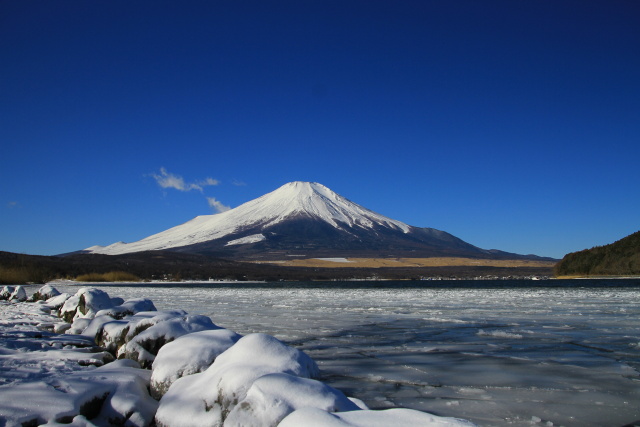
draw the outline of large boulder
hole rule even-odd
[[[150,387],[151,396],[159,400],[174,382],[179,378],[204,371],[212,364],[217,357],[237,342],[242,336],[226,329],[218,329],[189,333],[163,346],[158,352],[153,362]]]
[[[245,398],[236,405],[225,420],[224,426],[265,427],[275,427],[288,415],[298,409],[308,407],[318,408],[328,412],[349,411],[359,410],[360,408],[340,391],[315,380],[279,373],[266,375],[257,379],[248,391]]]
[[[244,337],[226,351],[217,357],[212,365],[204,372],[183,377],[174,382],[162,399],[156,417],[157,426],[173,427],[188,426],[192,427],[221,425],[238,403],[246,398],[248,391],[257,379],[269,374],[282,373],[300,377],[316,377],[319,373],[316,363],[304,353],[294,348],[287,346],[272,336],[261,334],[252,334]]]

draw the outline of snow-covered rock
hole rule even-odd
[[[16,286],[9,298],[9,300],[22,302],[26,301],[28,297],[25,290],[22,286],[18,285],[20,286]]]
[[[172,318],[182,316],[186,316],[186,312],[182,310],[175,310],[173,311],[163,311],[139,312],[132,316],[129,316],[124,319],[111,321],[101,324],[101,331],[96,334],[95,340],[97,344],[104,347],[113,354],[117,354],[118,350],[136,335],[157,323]]]
[[[137,298],[135,299],[127,300],[116,306],[103,310],[97,311],[96,316],[104,315],[108,315],[115,319],[120,319],[140,312],[157,311],[156,307],[150,299],[144,298]]]
[[[151,396],[159,400],[174,382],[179,378],[204,371],[214,362],[215,358],[232,346],[242,337],[238,334],[226,329],[216,329],[190,333],[181,337],[163,346],[158,352],[153,362],[150,388]]]
[[[50,298],[46,300],[45,305],[51,309],[51,310],[55,310],[59,311],[64,305],[66,301],[70,298],[71,298],[71,295],[67,293],[62,293],[62,294]]]
[[[429,427],[471,427],[475,425],[469,421],[453,418],[441,417],[415,410],[399,408],[380,410],[360,410],[347,412],[331,413],[312,407],[305,407],[290,414],[280,422],[279,427],[386,427],[414,427],[418,426]]]
[[[4,286],[0,292],[0,300],[8,300],[13,293],[15,289],[15,287],[11,286]]]
[[[60,309],[59,312],[61,318],[70,323],[72,323],[77,313],[80,302],[80,296],[74,295],[68,298],[64,303]]]
[[[94,317],[97,312],[101,310],[113,307],[113,302],[107,293],[101,290],[94,288],[81,288],[77,293],[66,301],[60,310],[60,316],[66,321],[71,323],[75,319],[79,317]]]
[[[18,285],[19,286],[4,286],[0,292],[0,300],[9,300],[22,302],[27,300],[27,295],[25,290],[22,286]]]
[[[319,370],[315,362],[307,355],[301,351],[286,345],[272,336],[260,333],[254,333],[241,338],[236,344],[217,358],[213,365],[216,371],[221,371],[238,366],[265,366],[273,369],[274,373],[281,372],[302,377],[313,378],[319,375]]]
[[[100,341],[105,324],[113,322],[134,314],[140,312],[153,310],[155,314],[156,309],[152,301],[148,299],[141,298],[124,302],[120,305],[98,311],[93,318],[89,317],[77,317],[66,333],[73,334],[81,334],[96,340],[96,342]],[[114,354],[117,352],[117,348],[111,348]],[[120,321],[116,324],[122,324]],[[114,301],[114,297],[110,300]],[[99,344],[104,345],[104,343]]]
[[[150,378],[150,372],[141,368],[136,362],[127,359],[116,361],[96,369],[89,374],[74,374],[89,382],[106,382],[115,386],[101,410],[94,422],[105,425],[149,426],[152,422],[159,403],[149,395],[147,390]]]
[[[340,391],[315,380],[279,373],[266,375],[257,379],[248,391],[245,398],[236,405],[225,420],[224,426],[266,427],[274,427],[289,414],[300,408],[311,407],[330,412],[359,410],[360,408]]]
[[[174,382],[162,399],[156,417],[156,423],[160,426],[174,427],[187,426],[192,427],[218,425],[222,424],[229,414],[239,402],[245,399],[248,391],[257,379],[266,375],[276,373],[285,373],[290,375],[309,378],[317,376],[319,372],[316,363],[304,353],[294,348],[287,346],[272,336],[261,334],[251,334],[242,338],[229,349],[217,357],[212,365],[204,372],[183,377]]]
[[[72,325],[66,322],[62,322],[54,324],[53,330],[54,332],[59,334],[63,334],[70,329],[71,329]]]
[[[69,334],[73,334],[77,335],[82,333],[92,322],[94,318],[80,317],[74,320],[69,329],[67,329],[65,333]]]
[[[218,329],[220,328],[214,324],[209,317],[200,315],[189,315],[181,317],[173,318],[160,322],[154,324],[127,340],[126,345],[120,347],[117,353],[118,358],[127,358],[138,361],[143,368],[151,368],[154,359],[161,347],[179,337],[189,333],[207,330]]]
[[[61,295],[60,291],[48,284],[46,284],[33,294],[29,300],[32,301],[46,301],[54,297]]]
[[[149,381],[148,371],[140,369],[134,361],[117,361],[93,370],[73,373],[64,377],[17,384],[7,387],[0,387],[0,425],[40,425],[48,421],[67,425],[78,417],[91,420],[91,425],[105,425],[150,426],[158,403],[148,395],[146,388]]]

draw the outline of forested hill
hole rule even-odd
[[[577,275],[640,275],[640,230],[620,240],[608,245],[600,246],[577,252],[567,254],[555,267],[555,272],[557,276]]]

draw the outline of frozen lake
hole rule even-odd
[[[125,298],[146,297],[153,300],[158,309],[182,308],[192,314],[207,314],[218,325],[240,333],[262,332],[270,334],[303,350],[316,360],[323,372],[322,380],[352,396],[362,399],[372,408],[404,407],[422,410],[439,415],[465,418],[483,426],[543,425],[550,426],[624,426],[640,421],[640,280],[610,281],[484,282],[447,282],[420,287],[421,282],[379,282],[230,285],[221,284],[183,285],[172,287],[150,284],[126,286],[116,285],[97,286],[112,295]],[[55,285],[59,290],[72,293],[79,287]],[[547,285],[543,287],[528,287],[532,284]]]

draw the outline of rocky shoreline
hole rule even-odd
[[[46,284],[29,298],[24,288],[5,286],[0,294],[0,425],[36,426],[40,425],[103,426],[299,426],[410,426],[421,425],[471,426],[470,422],[460,419],[439,417],[428,413],[407,409],[370,410],[359,400],[346,397],[342,392],[314,379],[320,374],[317,364],[306,354],[268,335],[259,333],[243,336],[215,325],[209,317],[189,314],[182,310],[158,311],[151,300],[142,298],[125,301],[96,288],[82,287],[74,295],[63,294]]]

